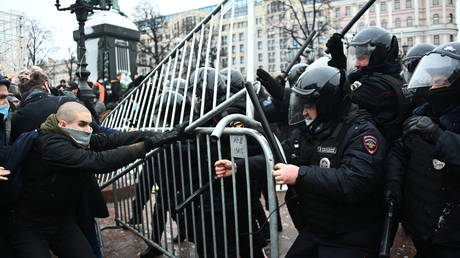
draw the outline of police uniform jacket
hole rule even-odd
[[[426,140],[420,135],[414,133],[405,136],[397,141],[390,152],[387,165],[388,177],[388,187],[399,202],[401,220],[405,229],[415,241],[427,244],[434,244],[446,246],[460,247],[460,200],[460,106],[457,109],[438,118],[432,117],[439,127],[444,130],[437,142],[433,143]],[[426,105],[416,111],[418,115],[429,115],[429,107]]]

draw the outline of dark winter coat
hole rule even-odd
[[[109,172],[129,164],[145,154],[135,151],[129,144],[140,142],[147,133],[141,132],[135,132],[105,135],[101,134],[92,135],[90,145],[92,149],[88,150],[77,147],[72,143],[71,139],[66,136],[52,132],[42,130],[34,145],[24,168],[24,182],[25,188],[24,199],[18,203],[19,210],[29,211],[42,217],[58,219],[76,215],[75,211],[82,201],[88,203],[81,198],[99,198],[98,194],[89,196],[88,191],[95,182],[92,174]]]

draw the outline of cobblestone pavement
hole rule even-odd
[[[143,240],[130,231],[121,229],[107,229],[102,231],[103,249],[104,257],[109,258],[130,258],[139,257],[139,255],[147,246]],[[283,231],[279,235],[279,241],[280,257],[284,257],[293,241],[295,240],[297,233],[288,214],[286,206],[283,206],[280,211],[281,213],[283,227]],[[392,258],[409,258],[415,256],[415,250],[409,238],[400,229],[396,237],[394,245],[392,249]],[[101,227],[112,226],[114,225],[113,208],[113,204],[109,202],[110,217],[99,221]],[[284,200],[284,192],[278,192],[279,201]],[[186,257],[197,257],[192,254],[188,254]],[[269,253],[269,245],[266,249],[268,255]]]

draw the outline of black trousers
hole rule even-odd
[[[314,235],[305,230],[301,231],[286,255],[286,258],[328,258],[332,257],[337,258],[378,258],[377,251],[370,251],[365,249],[352,246],[340,245],[336,244],[332,241],[326,241],[318,238]]]
[[[460,257],[460,247],[454,248],[456,247],[449,247],[436,245],[432,244],[422,243],[418,241],[415,240],[414,242],[417,252],[416,256],[413,258],[456,258]]]
[[[60,258],[95,258],[92,248],[72,218],[67,219],[60,221],[47,221],[43,218],[37,219],[26,218],[19,216],[15,216],[10,219],[9,233],[11,245],[15,252],[19,258],[50,258],[50,248],[54,254]]]

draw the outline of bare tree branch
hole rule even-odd
[[[43,25],[39,24],[38,21],[32,19],[28,21],[27,30],[28,37],[28,41],[26,46],[28,55],[27,64],[29,66],[42,66],[46,63],[46,59],[51,51],[53,51],[51,44],[53,35],[51,31],[46,29]]]

